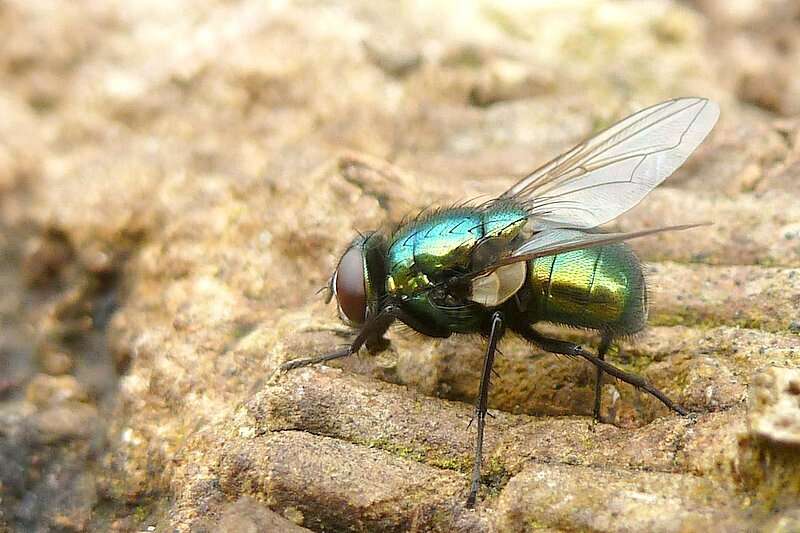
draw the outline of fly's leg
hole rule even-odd
[[[595,397],[593,416],[595,421],[601,422],[600,413],[601,407],[602,385],[602,378],[603,372],[602,368],[598,366],[596,370]],[[597,358],[603,361],[612,341],[612,335],[608,333],[604,333],[601,340],[598,350]]]
[[[295,359],[282,364],[278,369],[281,373],[307,366],[310,366],[329,361],[348,356],[356,352],[357,350],[353,348],[353,344],[331,353],[313,357]]]
[[[397,316],[397,309],[390,305],[374,317],[366,322],[350,346],[341,349],[327,354],[313,357],[296,359],[282,364],[276,371],[282,373],[299,368],[318,364],[340,358],[346,357],[355,353],[365,344],[371,344],[375,342],[379,342]]]
[[[475,418],[477,422],[477,434],[474,463],[470,491],[466,503],[466,508],[473,508],[475,503],[480,484],[480,474],[485,423],[488,407],[488,399],[489,387],[497,344],[504,333],[504,322],[502,314],[498,311],[492,315],[491,326],[481,378],[478,400],[475,409]]]
[[[545,350],[552,353],[581,357],[593,364],[598,368],[618,379],[630,384],[638,389],[643,390],[659,400],[670,409],[681,415],[685,416],[689,413],[679,405],[670,400],[665,394],[641,377],[624,371],[584,350],[581,346],[573,343],[544,337],[532,328],[528,326],[514,330],[521,336]]]

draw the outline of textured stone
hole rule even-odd
[[[749,531],[751,527],[744,517],[736,518],[736,509],[728,509],[726,496],[719,493],[709,481],[688,475],[656,473],[557,465],[538,465],[528,469],[510,481],[498,502],[499,531],[531,531],[541,526],[602,531],[639,531],[662,532],[695,531],[712,529],[730,531]]]
[[[224,450],[218,474],[223,491],[234,494],[243,491],[268,495],[269,506],[281,513],[292,515],[298,512],[305,517],[303,524],[314,529],[326,527],[340,528],[351,527],[367,531],[395,531],[399,529],[412,529],[417,522],[440,531],[462,530],[467,531],[481,531],[485,529],[485,520],[480,514],[464,510],[464,477],[427,466],[413,460],[400,458],[384,451],[301,432],[287,431],[268,436],[249,439],[245,448]],[[294,496],[300,492],[307,497],[301,501]]]
[[[48,408],[34,415],[30,420],[30,427],[33,432],[33,439],[38,443],[46,444],[78,438],[83,439],[90,437],[95,430],[97,411],[95,407],[78,403],[65,402],[58,406]]]
[[[751,404],[748,421],[751,434],[760,438],[768,440],[776,444],[796,447],[800,446],[800,370],[772,367],[757,376],[752,385],[754,391],[750,397]]]
[[[298,533],[309,532],[310,530],[298,526],[291,521],[271,511],[264,505],[245,497],[224,508],[218,530],[231,532],[256,533],[267,531],[280,531],[288,533]],[[302,514],[298,512],[288,514],[302,520]]]
[[[10,0],[0,6],[0,352],[0,529],[105,531],[257,529],[531,531],[795,530],[800,486],[788,398],[782,376],[800,366],[797,314],[800,290],[800,130],[797,83],[798,21],[792,0],[735,3],[712,0],[616,3],[602,0],[563,3],[405,2],[393,6],[357,0],[332,4],[200,1],[57,4],[42,0]],[[385,229],[427,207],[495,196],[525,174],[612,121],[659,100],[690,93],[715,98],[723,107],[719,125],[691,159],[643,202],[607,227],[625,230],[706,221],[714,225],[633,241],[649,279],[652,327],[612,348],[609,361],[644,376],[696,415],[677,418],[651,397],[608,378],[603,385],[604,425],[590,423],[595,371],[584,362],[544,354],[516,338],[503,339],[492,388],[479,507],[464,509],[475,432],[467,427],[476,397],[484,347],[477,336],[433,340],[392,329],[390,349],[271,379],[276,366],[292,358],[325,352],[347,341],[351,333],[313,293],[325,284],[340,253],[357,231]],[[541,324],[546,333],[595,348],[595,335]]]
[[[41,407],[52,404],[54,405],[69,401],[85,402],[88,398],[87,393],[80,383],[72,376],[59,376],[55,377],[42,374],[39,374],[31,380],[26,389],[26,399],[35,405]]]

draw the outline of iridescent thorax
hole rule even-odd
[[[391,237],[387,253],[387,272],[385,286],[386,293],[419,316],[446,324],[451,331],[458,332],[474,331],[479,317],[464,311],[471,306],[462,302],[448,302],[446,294],[440,302],[435,292],[423,290],[446,280],[451,276],[468,272],[475,261],[474,252],[477,244],[494,240],[498,246],[510,250],[510,243],[518,236],[528,220],[528,215],[523,208],[512,202],[499,202],[484,208],[460,207],[445,209],[428,214],[401,226]]]

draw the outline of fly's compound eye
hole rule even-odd
[[[355,324],[361,324],[365,321],[366,311],[366,293],[363,257],[361,247],[353,246],[345,252],[340,261],[335,274],[334,290],[340,312],[350,321]]]

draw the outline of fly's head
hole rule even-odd
[[[385,273],[385,238],[374,232],[359,236],[352,241],[341,257],[329,281],[326,302],[335,297],[340,318],[351,327],[359,327],[378,312],[382,298]]]

